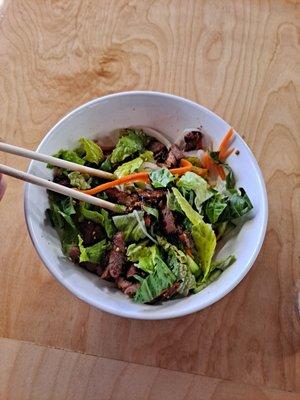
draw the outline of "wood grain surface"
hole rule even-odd
[[[206,386],[214,388],[203,398],[220,399],[254,398],[259,399],[296,398],[300,391],[300,241],[300,44],[299,40],[300,2],[296,0],[234,0],[230,1],[168,0],[88,0],[5,0],[0,2],[0,135],[10,143],[34,149],[45,134],[65,113],[88,100],[112,92],[137,89],[160,90],[188,97],[213,110],[236,128],[243,136],[259,161],[266,181],[269,199],[269,221],[266,239],[257,261],[247,276],[236,289],[216,304],[201,312],[177,320],[147,322],[122,319],[98,311],[77,300],[52,278],[37,257],[26,230],[23,213],[23,184],[8,178],[8,188],[0,207],[0,336],[15,341],[1,341],[0,380],[5,382],[3,398],[18,398],[22,387],[26,387],[26,398],[95,398],[97,390],[113,380],[130,393],[141,388],[125,386],[126,377],[137,375],[146,386],[148,399],[157,398],[156,386],[166,390],[165,399],[175,398],[165,382],[168,377],[180,386],[178,398],[197,398],[193,386],[204,392]],[[43,373],[51,373],[51,383],[62,367],[71,370],[60,392],[51,391]],[[0,153],[1,163],[25,169],[28,161]],[[87,375],[85,363],[98,366],[104,372],[103,381],[98,381],[96,372]],[[107,390],[107,398],[123,398],[121,393]],[[95,397],[84,397],[86,386]],[[74,351],[53,350],[35,345],[47,346]],[[281,395],[281,390],[297,393]],[[72,367],[77,359],[83,364]],[[17,343],[21,339],[34,344]]]
[[[0,399],[12,398],[18,400],[53,400],[57,399],[86,400],[100,399],[105,400],[142,400],[159,400],[164,399],[181,400],[241,400],[298,400],[299,396],[297,394],[247,385],[213,378],[150,367],[125,362],[66,351],[8,339],[0,339],[0,367],[3,372],[0,376]]]

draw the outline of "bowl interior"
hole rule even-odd
[[[39,255],[48,269],[61,283],[78,297],[95,307],[111,313],[127,317],[145,319],[162,319],[180,316],[202,309],[220,299],[236,286],[249,270],[258,254],[265,234],[267,218],[267,204],[265,187],[261,173],[253,155],[240,136],[236,135],[234,145],[240,152],[239,156],[233,155],[229,158],[229,162],[235,173],[237,180],[237,185],[245,188],[254,206],[253,218],[245,223],[240,232],[224,246],[218,255],[218,259],[232,253],[237,256],[237,261],[221,275],[219,279],[198,294],[182,299],[172,301],[156,306],[134,304],[131,300],[115,289],[108,283],[68,261],[62,254],[59,240],[54,229],[45,220],[45,211],[48,206],[46,190],[30,184],[26,184],[25,197],[25,215],[31,237]],[[216,146],[229,128],[227,123],[206,108],[182,98],[157,92],[128,92],[108,96],[94,100],[74,110],[60,121],[45,137],[39,146],[38,151],[49,155],[62,148],[73,148],[79,137],[102,138],[104,143],[115,142],[114,134],[109,134],[117,129],[129,126],[142,125],[154,128],[162,132],[173,143],[181,131],[187,128],[201,126],[204,132],[212,137]],[[51,172],[44,164],[34,161],[30,163],[29,172],[47,179],[51,179]]]

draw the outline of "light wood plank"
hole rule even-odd
[[[10,0],[2,4],[0,26],[0,134],[12,143],[34,149],[50,127],[69,110],[92,98],[120,90],[143,89],[163,90],[186,96],[214,110],[242,133],[258,158],[267,182],[270,210],[268,233],[261,254],[248,276],[229,296],[203,312],[173,321],[149,322],[123,320],[97,311],[75,299],[57,284],[42,266],[31,245],[24,222],[22,201],[23,185],[8,179],[8,189],[0,208],[0,288],[0,335],[122,360],[252,384],[287,390],[300,390],[299,260],[299,193],[300,149],[299,120],[300,52],[298,37],[300,14],[298,1],[217,1],[176,0],[170,1],[126,1],[120,0],[44,2],[28,0]],[[8,155],[1,156],[1,162],[24,169],[28,162]]]
[[[218,379],[210,378],[129,363],[57,349],[49,348],[15,340],[0,339],[0,399],[12,400],[91,400],[96,399],[107,400],[111,399],[116,400],[134,399],[153,400],[159,399],[170,400],[195,400],[238,400],[242,399],[269,400],[295,400],[300,397],[296,394],[235,383]]]

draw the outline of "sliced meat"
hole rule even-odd
[[[123,277],[119,277],[116,281],[117,287],[124,292],[126,289],[132,285],[132,282],[131,282],[127,280]]]
[[[87,262],[81,262],[80,265],[81,266],[88,270],[90,272],[95,273],[99,275],[101,275],[102,271],[102,267],[99,263]]]
[[[119,278],[122,271],[125,258],[125,243],[124,238],[122,232],[118,232],[113,236],[112,241],[112,248],[109,254],[108,259],[108,264],[101,276],[103,279],[107,279],[111,277],[115,279]]]
[[[83,241],[84,246],[90,246],[100,241],[103,236],[103,231],[100,225],[90,221],[85,220],[79,223],[79,227]]]
[[[175,167],[180,159],[183,158],[184,155],[182,150],[176,144],[172,144],[169,150],[169,152],[166,160],[165,163],[168,168]]]
[[[175,282],[172,286],[164,291],[160,296],[160,300],[167,300],[174,296],[177,292],[179,287],[179,282]]]
[[[132,284],[124,290],[124,294],[128,295],[129,297],[133,297],[136,292],[139,288],[140,287],[140,283],[134,283]]]
[[[193,242],[190,236],[189,232],[185,231],[181,229],[180,229],[178,233],[178,237],[179,239],[183,244],[185,248],[192,250],[193,248]]]
[[[69,256],[70,260],[74,263],[78,263],[79,261],[80,254],[80,250],[78,246],[74,246],[70,249],[69,254]]]
[[[166,146],[162,143],[156,140],[152,140],[148,145],[148,150],[152,151],[154,156],[154,159],[159,162],[164,162],[167,156],[168,151]]]
[[[202,133],[199,131],[191,131],[187,133],[184,138],[185,144],[185,151],[198,150],[203,148],[202,145]]]
[[[130,209],[137,208],[140,206],[139,198],[138,198],[137,194],[133,194],[122,191],[116,188],[110,188],[105,191],[105,192],[109,198],[111,200],[118,203],[119,204],[124,205]]]
[[[134,295],[140,286],[140,284],[138,283],[133,283],[129,281],[122,277],[119,277],[116,282],[117,283],[117,287],[125,294],[131,297]]]
[[[172,234],[177,233],[177,228],[175,223],[175,219],[173,214],[171,210],[165,205],[161,210],[162,217],[163,221],[163,225],[164,229],[167,234]]]
[[[137,189],[137,193],[140,199],[143,201],[150,203],[156,203],[165,198],[166,196],[167,191],[165,189],[145,190]]]
[[[55,175],[53,179],[53,183],[54,182],[66,187],[71,187],[71,185],[68,177],[64,175]]]
[[[152,225],[152,222],[151,215],[147,214],[145,214],[144,217],[145,226],[148,228]]]
[[[137,274],[138,270],[132,263],[128,269],[126,273],[126,278],[131,278],[135,275]]]

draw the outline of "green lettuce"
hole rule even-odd
[[[191,194],[191,190],[194,194],[194,199],[195,205],[198,211],[201,211],[201,205],[213,195],[212,191],[209,189],[208,184],[205,179],[201,177],[193,172],[187,172],[177,181],[177,186],[186,198]],[[193,203],[189,200],[190,204]]]
[[[104,156],[103,155],[102,149],[92,140],[87,138],[81,138],[79,139],[79,143],[80,143],[85,152],[85,154],[84,159],[90,163],[99,164],[99,162],[103,160]]]
[[[160,257],[156,256],[154,259],[155,267],[153,273],[149,274],[145,279],[139,278],[141,285],[137,291],[134,297],[134,302],[139,303],[147,303],[152,301],[155,299],[174,284],[176,280],[176,277],[172,271],[168,267]]]
[[[227,205],[224,210],[219,216],[218,221],[219,222],[231,221],[239,218],[248,213],[253,207],[251,202],[244,189],[240,188],[239,190],[235,189],[231,189],[225,192],[225,194],[223,195]]]
[[[109,156],[107,156],[105,160],[101,163],[100,168],[102,170],[108,172],[112,172],[113,170],[113,166],[111,162],[111,157]]]
[[[78,244],[80,252],[80,255],[79,262],[85,262],[100,263],[105,253],[107,246],[106,240],[103,240],[93,245],[88,247],[84,247],[83,245],[83,241],[80,235],[78,235]]]
[[[197,284],[194,290],[195,293],[197,293],[205,288],[214,281],[218,279],[222,272],[230,266],[236,261],[236,257],[234,255],[230,255],[226,258],[221,260],[219,260],[212,262],[211,266],[211,270],[207,277],[204,279],[200,280]]]
[[[157,219],[159,218],[159,213],[157,209],[149,206],[147,206],[143,204],[142,207],[145,212],[153,216]]]
[[[178,292],[184,296],[187,296],[190,290],[195,288],[196,284],[195,277],[200,274],[200,269],[199,267],[190,256],[186,255],[174,245],[170,243],[162,237],[157,237],[157,240],[160,246],[164,249],[167,254],[167,263],[172,272],[174,273],[177,279],[176,280],[180,282]]]
[[[167,204],[168,208],[172,211],[176,211],[177,212],[182,213],[182,210],[173,193],[168,191],[167,196]]]
[[[212,198],[208,200],[208,201],[205,205],[205,213],[208,218],[209,222],[213,224],[217,222],[220,216],[227,206],[227,203],[226,198],[219,193],[216,193]]]
[[[64,254],[68,255],[70,248],[77,245],[78,239],[78,230],[72,218],[72,217],[76,212],[74,207],[73,200],[69,197],[63,197],[52,192],[49,192],[49,198],[50,208],[46,210],[46,214],[48,217],[53,227],[56,229],[59,236]]]
[[[153,244],[149,248],[147,240],[146,242],[142,242],[138,244],[134,243],[129,245],[127,249],[127,260],[134,262],[137,267],[143,270],[148,273],[152,273],[155,267],[155,261],[156,257],[160,257],[159,249],[158,249],[157,245]]]
[[[120,215],[115,216],[112,218],[115,225],[118,230],[123,232],[126,243],[131,241],[135,242],[146,237],[146,229],[144,221],[144,211],[137,211],[128,214]]]
[[[194,210],[185,198],[181,194],[177,188],[172,188],[173,192],[182,210],[186,215],[192,224],[192,228],[191,232],[197,252],[198,258],[204,275],[204,279],[206,278],[210,271],[212,257],[213,257],[216,245],[216,237],[211,225],[204,222],[202,216]]]
[[[168,169],[164,168],[159,168],[161,169],[157,169],[150,172],[150,178],[152,182],[152,186],[156,188],[163,188],[167,187],[169,183],[173,182],[175,179],[175,177]]]
[[[213,282],[218,279],[222,272],[221,270],[214,270],[206,279],[205,281],[201,281],[201,282],[197,284],[194,290],[195,293],[197,293],[199,292],[208,286]]]
[[[215,270],[216,269],[223,271],[233,264],[236,260],[236,258],[234,255],[230,255],[224,259],[220,260],[213,261],[211,265],[211,271]]]
[[[144,145],[146,142],[145,138],[145,134],[140,130],[134,129],[126,129],[123,134],[119,139],[111,155],[111,161],[113,164],[121,162],[130,156],[134,155],[135,153],[144,151]]]
[[[103,209],[101,209],[98,211],[94,211],[89,209],[89,205],[86,203],[81,203],[80,206],[80,218],[89,220],[99,224],[103,227],[107,234],[108,238],[112,238],[112,237],[115,233],[115,228],[113,223],[107,211]]]
[[[86,161],[79,156],[78,156],[76,152],[72,150],[64,150],[62,149],[57,152],[58,153],[53,154],[53,158],[54,157],[65,160],[71,162],[73,162],[80,165],[84,165]],[[49,164],[46,166],[49,168],[53,168],[53,166]]]
[[[92,178],[90,178],[90,176],[86,174],[82,174],[76,171],[74,171],[68,174],[68,175],[70,182],[70,183],[72,186],[82,190],[86,190],[91,188],[91,182]]]
[[[132,160],[125,163],[124,163],[115,170],[114,173],[118,178],[129,175],[138,170],[139,170],[143,163],[152,159],[153,157],[153,153],[149,151],[147,151],[143,153],[138,157]]]

